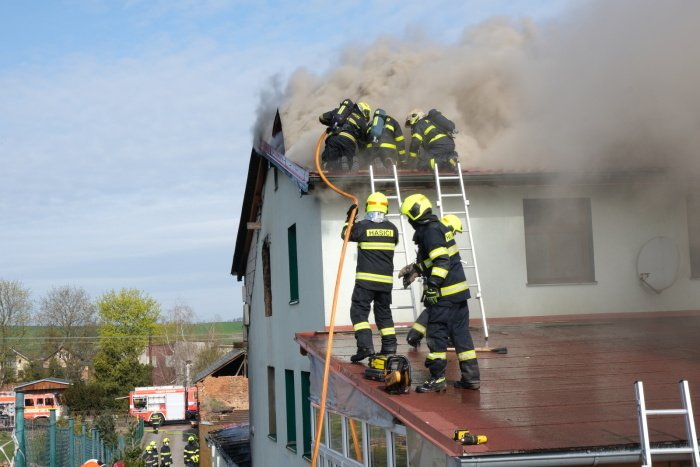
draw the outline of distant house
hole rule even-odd
[[[185,384],[186,374],[186,363],[193,360],[199,352],[206,348],[210,343],[203,341],[176,341],[170,344],[148,344],[139,357],[139,363],[144,364],[148,364],[153,367],[152,374],[152,384],[159,385]],[[222,352],[228,352],[235,346],[231,345],[217,345]]]
[[[335,341],[332,351],[329,397],[320,448],[322,465],[366,466],[373,455],[381,457],[377,465],[560,465],[625,464],[639,459],[640,445],[632,384],[636,378],[655,384],[649,402],[681,404],[675,384],[682,377],[694,383],[693,403],[700,406],[700,356],[685,325],[699,322],[700,294],[700,194],[694,181],[672,178],[662,170],[631,169],[571,175],[542,172],[467,171],[441,187],[454,193],[462,178],[469,196],[472,232],[478,260],[483,301],[477,301],[475,287],[469,304],[477,347],[484,343],[487,329],[480,318],[481,303],[493,328],[491,344],[510,346],[510,354],[499,358],[489,353],[482,355],[482,391],[460,392],[450,387],[445,394],[385,396],[376,383],[362,379],[361,366],[347,363],[355,342],[350,333]],[[249,366],[252,460],[270,465],[307,465],[312,453],[337,269],[342,247],[340,235],[350,201],[329,189],[317,174],[294,165],[266,146],[251,153],[231,273],[244,283],[244,321],[249,349]],[[335,323],[336,331],[352,331],[349,312],[357,245],[347,248]],[[433,173],[400,172],[401,197],[420,192],[432,199],[436,211],[437,189]],[[360,198],[360,212],[371,189],[369,175],[365,173],[329,174],[331,181]],[[410,293],[403,293],[397,279],[394,320],[399,325],[410,326],[421,309],[413,307]],[[652,444],[684,444],[683,419],[652,433]],[[464,447],[452,438],[455,429],[470,429],[493,438],[489,443]],[[425,345],[412,355],[416,380],[427,376],[421,364],[428,352]],[[460,199],[444,199],[444,212],[461,211]],[[404,266],[413,249],[409,241],[409,250],[395,256],[395,268]],[[413,352],[400,335],[400,352]],[[591,336],[590,346],[581,345],[577,336]],[[586,403],[572,409],[572,397],[580,397]],[[467,248],[467,235],[457,236],[460,247]],[[667,462],[676,458],[669,453],[658,460]],[[604,324],[615,317],[619,327]],[[616,343],[616,330],[626,340]],[[546,323],[557,323],[549,334]],[[399,206],[392,201],[391,212],[396,213]],[[396,194],[390,183],[385,192]],[[411,227],[403,235],[410,241]],[[515,400],[506,401],[509,391]]]

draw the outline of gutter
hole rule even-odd
[[[496,466],[525,467],[545,467],[550,466],[554,467],[567,466],[592,466],[610,464],[640,464],[642,459],[641,449],[633,450],[614,450],[545,454],[524,454],[469,457],[457,457],[454,466]],[[664,456],[656,456],[654,461],[673,461],[688,460],[688,455],[670,454]]]

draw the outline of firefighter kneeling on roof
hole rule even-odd
[[[393,260],[395,247],[398,242],[398,228],[384,216],[388,211],[388,199],[383,193],[375,192],[368,196],[365,209],[367,217],[353,225],[348,240],[358,243],[358,255],[355,287],[352,294],[350,314],[357,343],[357,353],[350,358],[353,363],[357,363],[374,354],[372,333],[368,319],[372,302],[374,307],[375,321],[381,335],[381,354],[387,355],[396,353],[397,345],[395,330],[390,307],[393,284]],[[352,213],[357,207],[353,205],[348,212],[348,218],[341,234],[344,239]]]
[[[445,375],[447,363],[447,347],[448,337],[452,338],[457,354],[462,379],[454,383],[455,388],[466,389],[480,389],[480,374],[474,346],[468,327],[469,314],[467,300],[470,296],[469,289],[463,269],[457,255],[451,256],[446,238],[453,231],[432,214],[432,206],[428,198],[421,194],[415,194],[406,198],[401,207],[401,213],[407,217],[415,232],[413,239],[418,246],[416,265],[428,265],[423,272],[428,281],[423,293],[423,302],[427,309],[428,317],[426,333],[427,343],[430,351],[424,364],[430,372],[431,378],[416,388],[416,392],[422,393],[444,391],[446,387]]]

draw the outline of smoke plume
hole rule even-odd
[[[495,18],[465,30],[456,44],[439,44],[424,36],[410,43],[404,38],[381,37],[367,50],[345,49],[338,67],[320,75],[301,69],[292,74],[279,101],[289,157],[311,168],[315,143],[324,128],[318,121],[318,115],[337,106],[345,97],[369,102],[374,108],[381,107],[401,122],[412,108],[437,108],[454,121],[459,131],[456,142],[463,168],[499,170],[592,170],[667,167],[682,171],[700,171],[700,49],[700,1],[619,0],[588,2],[543,25],[527,19]]]

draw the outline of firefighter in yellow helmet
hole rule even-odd
[[[461,233],[463,230],[461,221],[458,216],[452,214],[448,214],[439,220],[446,227],[445,236],[449,255],[461,263],[461,259],[455,237],[457,233]],[[423,310],[416,320],[407,334],[407,340],[408,344],[414,347],[418,346],[425,335],[428,321],[428,314],[426,310]],[[432,263],[430,257],[420,264],[412,263],[402,268],[398,277],[403,279],[403,285],[405,289],[418,277],[422,275],[422,272],[428,270]]]
[[[438,169],[456,169],[458,156],[455,150],[454,135],[454,124],[439,112],[433,109],[427,114],[422,109],[413,109],[406,117],[405,125],[411,129],[411,139],[409,151],[409,165],[414,165],[418,170],[433,169],[437,163]],[[418,153],[422,147],[422,154]]]
[[[183,449],[183,454],[184,462],[186,467],[193,467],[199,464],[199,446],[196,442],[194,435],[189,435],[185,446]]]
[[[438,392],[446,390],[445,374],[447,363],[446,355],[448,338],[451,338],[457,352],[461,374],[461,379],[453,384],[458,389],[480,389],[480,374],[473,342],[468,328],[469,314],[467,300],[470,296],[469,289],[461,262],[457,253],[451,255],[446,234],[452,230],[439,221],[432,211],[432,205],[427,197],[421,194],[414,194],[405,199],[401,207],[401,213],[407,217],[415,232],[413,239],[418,247],[416,264],[426,279],[423,295],[423,300],[429,319],[426,326],[426,333],[429,352],[425,364],[430,373],[430,378],[415,389],[419,393]]]
[[[360,168],[366,168],[371,164],[374,169],[391,169],[393,165],[404,166],[406,161],[405,139],[399,122],[388,114],[382,109],[377,109],[374,114],[368,126],[367,135],[367,142],[366,149],[360,163]]]
[[[169,467],[172,463],[172,453],[171,448],[169,444],[170,439],[166,437],[162,439],[162,444],[160,450],[160,467]]]
[[[368,319],[373,304],[375,322],[381,336],[381,354],[395,354],[397,347],[396,333],[390,307],[393,284],[393,260],[395,247],[398,242],[398,228],[385,217],[388,212],[388,199],[382,192],[375,192],[368,196],[365,207],[366,217],[353,225],[348,237],[350,241],[357,242],[358,250],[355,285],[352,296],[350,314],[354,329],[357,346],[357,352],[350,357],[353,364],[375,354],[370,325]],[[346,223],[341,234],[344,239],[353,209],[357,206],[351,206]]]
[[[371,107],[365,102],[359,102],[355,104],[351,99],[344,99],[338,107],[319,116],[319,121],[328,127],[322,159],[324,169],[330,171],[348,170],[352,169],[358,148],[363,148],[366,143],[366,135],[369,121],[371,117]]]

